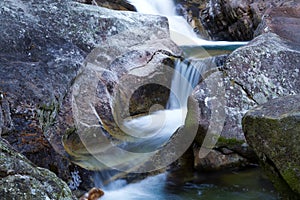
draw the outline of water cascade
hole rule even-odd
[[[141,138],[141,139],[134,142],[129,142],[120,144],[119,147],[127,151],[139,153],[154,151],[158,149],[167,142],[175,131],[184,124],[187,113],[187,103],[188,97],[199,82],[202,72],[206,69],[206,65],[200,62],[196,65],[191,64],[187,61],[176,60],[175,63],[175,67],[170,89],[171,91],[166,107],[167,109],[157,111],[144,116],[125,121],[123,125],[126,127],[126,132]],[[131,190],[137,192],[135,186],[130,184],[126,186],[126,181],[122,180],[116,180],[112,182],[109,180],[114,178],[119,172],[112,170],[105,170],[100,172],[96,172],[94,178],[96,186],[104,189],[107,194],[103,199],[114,199],[114,197],[121,195],[118,191],[127,191],[128,195],[135,195],[130,193]],[[149,180],[152,182],[162,178],[166,175],[161,175],[154,178],[147,179],[141,182],[144,184]],[[122,199],[131,199],[131,197],[123,196]],[[147,191],[147,195],[150,195],[149,191]]]
[[[187,111],[187,103],[188,97],[199,82],[201,73],[205,70],[204,64],[190,65],[187,61],[183,61],[177,60],[175,64],[175,68],[171,84],[171,91],[166,107],[168,109],[157,111],[145,116],[137,118],[127,121],[125,121],[124,125],[128,133],[137,137],[144,137],[140,141],[132,143],[127,143],[122,145],[122,148],[128,150],[133,150],[136,152],[143,152],[152,151],[158,148],[168,141],[172,135],[179,127],[183,125],[186,117]]]
[[[147,14],[159,15],[167,17],[169,22],[170,35],[174,42],[180,45],[187,45],[191,46],[196,45],[196,46],[201,45],[213,46],[244,45],[247,43],[245,42],[238,42],[216,41],[210,41],[199,38],[193,30],[192,28],[182,16],[177,15],[175,11],[176,9],[175,5],[173,0],[128,0],[131,4],[135,6],[138,12],[142,13]]]
[[[156,111],[144,116],[123,121],[123,125],[127,133],[137,137],[137,141],[124,143],[120,144],[119,147],[128,151],[140,153],[153,151],[163,146],[170,138],[178,128],[184,125],[187,112],[187,101],[190,94],[199,82],[201,76],[208,66],[203,63],[199,63],[199,65],[192,65],[185,61],[177,60],[175,63],[173,76],[170,89],[170,95],[165,109]],[[219,183],[205,184],[193,184],[189,183],[179,189],[171,190],[166,187],[168,184],[166,173],[161,174],[147,178],[139,182],[127,184],[127,180],[114,180],[120,172],[112,170],[105,170],[100,172],[95,172],[95,186],[105,190],[105,195],[99,199],[108,200],[122,199],[125,200],[140,200],[144,199],[151,200],[178,199],[176,200],[193,199],[213,199],[218,198],[222,200],[229,199],[243,199],[248,198],[249,194],[256,199],[260,198],[273,199],[273,196],[263,191],[259,191],[261,183],[257,180],[248,181],[254,183],[253,190],[245,194],[244,190],[239,191],[228,189],[228,191],[222,187],[216,186]],[[172,0],[127,0],[136,7],[139,12],[147,14],[163,15],[168,17],[170,25],[171,38],[179,45],[200,45],[219,46],[221,47],[235,44],[244,46],[245,42],[236,42],[208,41],[198,38],[184,18],[175,14],[175,6]],[[250,177],[259,177],[256,174]],[[130,162],[135,161],[131,158]],[[238,180],[234,177],[233,180]]]

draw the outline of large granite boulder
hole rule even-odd
[[[117,61],[113,62],[119,56],[119,64],[131,56],[136,58],[147,51],[147,41],[153,39],[160,39],[161,44],[157,44],[156,50],[165,45],[178,53],[180,53],[175,44],[168,39],[168,24],[166,18],[157,16],[146,16],[132,12],[119,12],[99,7],[77,3],[72,1],[56,1],[52,0],[34,1],[24,0],[20,1],[0,1],[0,27],[3,34],[0,40],[0,108],[0,127],[1,135],[13,146],[38,166],[50,169],[66,180],[70,178],[70,162],[64,158],[69,156],[65,151],[61,141],[63,135],[73,131],[64,130],[53,128],[59,126],[58,121],[66,124],[73,120],[71,114],[66,116],[66,121],[57,120],[58,113],[63,113],[63,102],[69,92],[72,84],[81,70],[85,57],[97,46],[103,46],[112,58],[107,57],[107,63],[112,62],[112,66],[118,67]],[[133,48],[122,59],[124,53],[122,45],[135,45],[135,43],[144,44],[143,48],[139,51]],[[157,51],[149,48],[150,53],[140,59],[145,58],[144,63]],[[120,39],[111,44],[109,38],[120,33]]]
[[[247,112],[243,119],[243,128],[247,140],[256,153],[264,170],[279,191],[283,192],[286,199],[298,199],[300,195],[300,150],[299,146],[300,136],[300,95],[288,96],[271,100],[266,103],[256,107]]]
[[[229,147],[230,151],[237,152],[244,157],[255,161],[255,156],[251,155],[251,149],[249,149],[246,143],[241,123],[243,115],[250,109],[258,105],[265,103],[274,98],[290,95],[299,94],[300,90],[300,84],[299,80],[300,56],[298,37],[287,37],[287,35],[298,35],[297,22],[298,18],[294,17],[299,13],[299,9],[295,8],[288,8],[289,12],[271,12],[270,18],[265,18],[268,31],[257,37],[245,46],[238,49],[229,55],[220,71],[216,71],[207,72],[209,75],[207,80],[211,79],[211,82],[201,82],[193,92],[192,98],[198,101],[198,104],[201,110],[198,133],[196,139],[196,143],[201,146],[208,131],[220,124],[224,124],[222,132],[212,131],[211,137],[214,136],[209,144],[216,144],[215,150],[224,147]],[[281,31],[280,27],[283,26],[274,19],[275,15],[285,21],[291,21],[291,25],[286,27],[285,32]],[[225,112],[224,121],[220,121],[214,120],[212,116],[222,116],[223,112],[216,114],[213,109],[223,107]],[[218,138],[222,141],[223,144],[218,144]],[[207,148],[211,150],[213,146],[208,145]],[[213,87],[219,83],[219,87],[215,88]],[[196,156],[200,155],[198,150]],[[236,146],[231,144],[236,142]]]
[[[267,33],[258,37],[245,46],[238,49],[229,55],[223,67],[220,68],[221,71],[212,71],[211,74],[219,78],[214,81],[224,84],[223,90],[224,98],[224,102],[219,102],[220,106],[225,106],[226,117],[221,136],[228,138],[234,138],[240,140],[244,140],[241,124],[241,120],[244,114],[250,109],[255,106],[266,102],[271,99],[282,96],[300,93],[300,85],[298,77],[299,75],[299,64],[300,52],[293,50],[298,46],[288,46],[285,40],[273,33]],[[211,105],[206,102],[214,98],[210,97],[210,91],[207,90],[207,84],[204,82],[199,84],[192,94],[193,98],[198,100],[200,105],[202,105],[202,112],[199,131],[206,132],[210,123],[211,113]]]
[[[59,178],[52,172],[46,169],[42,168],[36,166],[31,162],[24,156],[19,153],[11,146],[4,139],[0,138],[0,181],[0,193],[1,197],[5,199],[18,200],[39,199],[62,200],[67,200],[76,199],[73,195],[67,184]]]
[[[102,149],[108,145],[106,139],[102,138],[107,135],[107,139],[116,144],[124,142],[134,141],[135,138],[125,132],[122,126],[125,119],[132,117],[146,115],[154,111],[160,110],[165,108],[169,96],[174,64],[172,57],[180,57],[180,51],[173,42],[169,39],[165,33],[157,35],[153,34],[150,40],[142,35],[146,32],[135,31],[124,34],[119,34],[106,40],[109,42],[93,50],[86,59],[86,64],[72,86],[72,91],[66,97],[61,110],[58,116],[58,125],[51,128],[48,132],[56,140],[62,139],[55,133],[65,133],[63,140],[64,147],[74,162],[85,168],[93,170],[98,170],[106,168],[100,161],[95,158],[95,155],[101,155]],[[140,37],[138,41],[134,39]],[[107,134],[101,134],[102,131]],[[101,123],[99,126],[99,118]]]

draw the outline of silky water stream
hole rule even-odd
[[[118,179],[108,183],[104,183],[104,181],[114,177],[117,172],[110,170],[100,172],[96,172],[94,178],[96,186],[101,188],[106,192],[100,200],[114,200],[118,199],[127,200],[190,200],[198,199],[213,200],[238,200],[251,199],[255,200],[260,199],[278,199],[277,194],[270,183],[264,176],[259,168],[255,167],[244,170],[210,173],[194,174],[194,178],[182,185],[178,185],[169,182],[167,173],[151,176],[136,182],[129,183],[124,179]],[[142,129],[145,139],[135,143],[127,143],[119,146],[125,150],[139,152],[147,152],[159,148],[169,140],[172,135],[178,128],[184,124],[187,112],[187,100],[193,89],[198,84],[205,67],[200,65],[196,67],[183,62],[177,61],[175,67],[174,73],[171,86],[171,93],[165,110],[157,111],[145,116],[126,121],[123,126],[128,130],[130,130],[132,135],[139,135]],[[172,39],[184,50],[189,57],[204,57],[208,55],[214,55],[231,52],[234,49],[246,43],[244,42],[208,41],[198,38],[191,28],[181,16],[177,16],[175,12],[175,6],[173,0],[129,0],[137,9],[141,13],[167,16],[170,24],[170,30]],[[203,55],[203,46],[206,51]]]
[[[115,176],[116,172],[109,170],[95,173],[95,185],[103,189],[105,193],[101,200],[114,200],[118,199],[127,200],[186,200],[198,199],[214,200],[269,199],[277,199],[277,195],[272,186],[266,179],[261,172],[259,168],[254,167],[247,170],[194,174],[194,177],[188,182],[178,185],[168,178],[167,172],[153,176],[134,182],[129,183],[124,179],[118,179],[104,185],[103,180],[107,180]],[[130,130],[135,131],[137,135],[143,130],[143,134],[153,136],[148,139],[134,143],[126,143],[121,146],[124,150],[139,152],[145,152],[152,151],[160,147],[168,141],[177,128],[183,125],[187,112],[187,99],[199,81],[202,72],[205,71],[205,65],[191,65],[187,62],[178,60],[176,63],[173,77],[171,85],[171,92],[167,105],[167,109],[154,112],[154,113],[125,122],[125,126]]]

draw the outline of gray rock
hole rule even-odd
[[[48,170],[43,168],[37,167],[32,163],[24,156],[20,154],[9,145],[4,139],[0,138],[0,178],[0,195],[2,198],[14,200],[42,199],[61,200],[67,200],[76,199],[72,194],[67,184],[60,179],[52,172]]]
[[[275,33],[286,40],[287,43],[296,50],[299,50],[300,42],[300,34],[298,30],[300,29],[300,4],[295,4],[297,5],[292,5],[273,8],[267,10],[261,24],[260,24],[255,33],[257,35],[270,32]]]
[[[81,142],[77,134],[82,137],[89,138],[82,142],[88,144],[89,148],[102,146],[106,146],[101,139],[101,129],[109,135],[108,139],[117,142],[116,140],[131,141],[132,137],[121,129],[122,119],[148,114],[154,104],[159,104],[163,109],[167,103],[173,72],[173,64],[172,57],[180,57],[181,52],[173,42],[167,37],[167,33],[162,30],[161,34],[154,35],[150,38],[143,32],[136,31],[117,35],[108,39],[108,45],[104,45],[95,49],[89,55],[86,60],[86,65],[82,68],[82,72],[76,79],[72,87],[73,92],[68,95],[63,105],[63,109],[59,116],[59,125],[50,130],[51,134],[55,136],[57,131],[65,130],[66,133],[69,132],[63,139],[64,146],[74,161],[79,165],[86,168],[94,170],[104,168],[87,150]],[[81,109],[76,114],[71,108],[71,98],[75,99],[75,106]],[[85,131],[79,131],[68,132],[75,126]],[[74,114],[77,120],[67,120]],[[98,124],[98,116],[101,122],[100,127],[96,128]],[[95,142],[95,135],[99,136],[98,142]],[[93,111],[89,106],[90,104],[95,106]]]
[[[204,158],[199,157],[199,149],[195,149],[194,152],[194,166],[196,170],[201,171],[218,171],[223,169],[234,168],[240,168],[248,164],[248,163],[247,159],[232,151],[228,150],[222,152],[215,150],[210,151],[208,155]]]
[[[36,2],[32,0],[10,1],[0,1],[0,27],[2,34],[0,41],[0,104],[1,108],[0,121],[0,128],[2,136],[6,139],[18,150],[39,166],[51,169],[65,179],[69,179],[69,161],[63,158],[67,155],[61,142],[62,135],[66,133],[60,130],[53,132],[47,131],[57,125],[56,119],[66,96],[83,63],[86,56],[97,46],[104,46],[108,49],[110,45],[117,45],[121,46],[127,42],[128,45],[134,45],[136,40],[142,43],[152,38],[168,38],[168,24],[166,18],[157,16],[147,16],[131,12],[118,12],[107,9],[66,0],[59,1],[49,0]],[[122,35],[122,39],[119,44],[109,44],[110,37],[118,34]],[[137,33],[130,38],[125,40],[125,36],[130,37],[130,33]],[[115,52],[111,51],[111,55],[116,57]],[[168,45],[175,46],[170,41]],[[69,122],[73,115],[69,115]]]
[[[243,139],[243,135],[241,129],[241,118],[249,109],[256,105],[264,103],[271,99],[282,96],[295,94],[299,94],[300,90],[299,68],[300,66],[300,52],[294,50],[294,47],[286,45],[286,41],[275,34],[271,33],[260,35],[248,45],[232,53],[228,58],[223,69],[224,79],[226,86],[226,94],[227,103],[226,108],[227,118],[222,134],[225,136],[232,136]]]
[[[299,71],[300,61],[300,52],[295,51],[293,47],[287,45],[286,42],[274,33],[269,33],[259,36],[247,45],[238,49],[230,54],[220,72],[211,72],[211,74],[219,75],[215,81],[224,84],[223,90],[225,99],[222,106],[224,107],[226,113],[226,117],[221,136],[228,138],[234,138],[240,140],[244,140],[241,124],[241,120],[244,114],[250,109],[259,104],[264,103],[273,98],[300,93]],[[208,105],[205,100],[210,94],[204,81],[196,89],[193,93],[193,98],[199,101],[199,105],[203,105],[199,131],[203,130],[202,136],[206,132],[211,116],[209,103]],[[215,93],[218,94],[216,89]]]
[[[196,143],[201,146],[210,127],[225,123],[221,133],[221,140],[229,140],[223,145],[253,161],[256,159],[250,148],[245,148],[240,145],[245,142],[241,122],[243,115],[250,109],[258,105],[278,97],[296,94],[300,93],[299,71],[300,65],[300,59],[299,44],[296,38],[287,38],[279,32],[278,35],[272,32],[279,30],[279,26],[274,25],[269,17],[267,25],[274,28],[269,31],[259,36],[253,40],[247,45],[236,50],[227,57],[223,67],[218,71],[213,71],[207,72],[207,79],[212,81],[205,82],[201,82],[193,92],[192,98],[197,101],[200,108],[199,126],[196,139]],[[223,115],[223,109],[225,113],[225,120],[219,122],[213,119],[214,108],[223,108],[219,110],[219,116]],[[219,146],[217,142],[220,132],[215,132],[215,139],[211,135],[210,143]],[[286,14],[287,19],[284,21],[294,20],[293,17],[297,11],[295,10],[290,15]],[[292,25],[288,34],[299,34]],[[229,147],[227,143],[233,143],[237,143]],[[220,84],[218,88],[213,87],[218,84]],[[278,13],[279,17],[284,13]],[[275,15],[273,11],[271,18]],[[211,145],[206,148],[211,149]]]
[[[275,187],[284,194],[285,198],[294,199],[298,199],[300,195],[300,150],[299,146],[300,136],[300,98],[299,94],[294,96],[288,96],[275,99],[254,108],[247,112],[243,119],[243,128],[247,140],[258,156],[261,164],[266,173],[274,184]]]

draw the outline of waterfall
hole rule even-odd
[[[175,68],[170,88],[171,92],[165,110],[160,110],[145,116],[140,117],[127,121],[125,121],[124,125],[126,128],[128,133],[137,137],[142,136],[143,138],[137,142],[122,144],[121,147],[127,150],[137,152],[146,152],[153,151],[159,148],[166,142],[167,142],[174,132],[180,127],[184,125],[185,120],[187,113],[187,101],[193,90],[199,82],[201,74],[205,68],[202,64],[196,66],[191,64],[187,61],[183,61],[177,60],[175,63]]]
[[[167,109],[181,109],[186,110],[187,108],[187,103],[188,97],[199,82],[200,76],[200,70],[202,73],[203,69],[201,68],[197,67],[193,65],[190,65],[188,61],[182,61],[177,60],[175,66],[175,70],[172,81],[171,86],[171,92],[167,105]]]
[[[169,23],[170,35],[172,40],[179,45],[197,45],[195,46],[201,45],[216,46],[239,45],[244,45],[248,42],[238,42],[216,41],[210,41],[199,38],[193,30],[193,29],[182,16],[177,15],[175,11],[176,9],[175,5],[173,0],[129,0],[127,1],[136,7],[137,11],[141,13],[165,16],[168,18]]]
[[[125,122],[128,131],[135,132],[133,134],[145,136],[142,139],[135,142],[128,143],[123,143],[118,146],[124,150],[139,153],[154,151],[158,149],[168,141],[173,134],[179,127],[184,125],[187,112],[187,101],[189,96],[198,83],[201,77],[201,73],[206,70],[207,64],[198,62],[198,65],[191,64],[187,61],[180,61],[179,59],[175,62],[174,73],[172,78],[170,90],[171,90],[167,104],[167,109],[154,112],[148,115],[136,118]],[[118,180],[119,170],[105,170],[94,173],[94,178],[95,186],[105,190],[105,195],[100,199],[107,199],[111,200],[119,197],[126,200],[133,199],[135,195],[139,197],[139,199],[156,199],[161,196],[163,196],[163,191],[159,194],[155,195],[152,194],[150,189],[142,189],[146,185],[156,188],[159,183],[162,190],[165,182],[166,173],[153,177],[149,177],[140,183],[127,185],[127,180]]]

